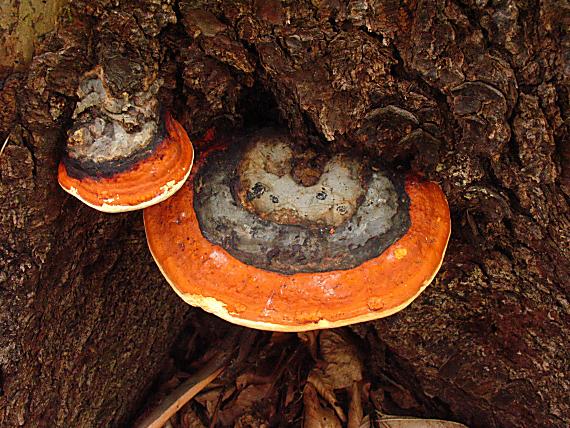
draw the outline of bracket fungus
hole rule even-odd
[[[63,189],[91,207],[104,212],[122,212],[140,209],[160,202],[171,196],[183,185],[190,173],[194,156],[193,147],[183,127],[167,113],[161,114],[156,94],[160,86],[159,79],[148,83],[142,91],[131,96],[125,92],[118,96],[114,95],[109,88],[102,67],[99,66],[84,75],[78,89],[79,100],[73,114],[74,124],[68,135],[66,153],[59,166],[58,181]]]
[[[253,328],[278,331],[300,331],[341,326],[388,316],[409,305],[431,282],[441,265],[450,234],[450,217],[446,199],[438,185],[412,175],[401,176],[361,157],[344,154],[331,156],[315,165],[307,180],[295,172],[297,155],[289,134],[265,129],[234,142],[204,152],[189,180],[175,196],[143,211],[149,249],[165,277],[179,295],[191,305],[198,306],[233,323]]]

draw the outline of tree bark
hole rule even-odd
[[[0,138],[9,140],[0,158],[0,385],[0,426],[59,427],[123,426],[136,413],[155,377],[168,357],[170,349],[188,314],[188,307],[176,297],[165,283],[148,252],[142,221],[142,213],[106,215],[88,208],[62,192],[57,183],[57,168],[70,120],[78,78],[89,66],[89,48],[92,37],[92,24],[71,18],[74,9],[62,14],[59,30],[41,42],[26,72],[1,76]]]
[[[564,2],[441,0],[397,2],[389,0],[282,2],[278,0],[232,1],[147,0],[132,2],[72,1],[55,33],[42,43],[26,73],[5,77],[1,87],[0,138],[10,133],[10,141],[0,159],[1,247],[0,271],[0,360],[3,394],[0,398],[0,425],[116,426],[128,419],[148,387],[176,333],[181,329],[186,310],[161,278],[146,249],[140,214],[106,216],[87,208],[57,189],[56,168],[70,124],[78,78],[95,64],[121,58],[127,80],[148,71],[147,58],[160,62],[161,101],[195,137],[213,126],[221,133],[270,124],[285,126],[301,140],[336,147],[358,148],[391,164],[419,172],[442,185],[452,210],[453,230],[446,260],[435,282],[406,310],[385,320],[353,327],[370,345],[369,371],[377,377],[388,371],[411,390],[427,415],[454,419],[475,427],[565,426],[570,418],[569,336],[570,308],[568,301],[570,246],[569,232],[570,152],[568,141],[569,38],[564,26],[570,12]]]

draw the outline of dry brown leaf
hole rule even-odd
[[[374,408],[378,411],[381,411],[383,407],[383,403],[385,399],[385,394],[383,390],[384,389],[377,389],[369,391],[369,399]]]
[[[177,374],[173,376],[168,380],[160,385],[158,391],[159,394],[167,394],[173,390],[177,387],[182,383],[182,379],[183,377],[178,374],[177,372]]]
[[[356,346],[337,332],[333,330],[323,330],[319,336],[320,352],[321,357],[326,363],[324,368],[323,379],[332,389],[350,388],[353,382],[358,382],[362,380],[362,376],[363,366],[359,356]]]
[[[359,428],[372,428],[370,416],[368,415],[366,415],[362,420],[360,425]]]
[[[184,412],[180,417],[180,428],[205,428],[200,419],[193,410],[190,406],[186,406],[180,413]]]
[[[253,404],[261,401],[265,398],[271,387],[270,383],[260,385],[249,385],[241,391],[236,399],[230,402],[226,408],[219,412],[219,421],[225,426],[233,426],[235,420],[251,408]]]
[[[288,382],[287,385],[287,390],[284,401],[284,406],[286,407],[294,400],[296,391],[297,391],[297,386],[292,382]]]
[[[297,333],[298,337],[305,345],[308,349],[313,359],[313,360],[317,361],[318,357],[317,356],[317,339],[320,331],[312,330],[314,331],[303,332]]]
[[[270,345],[271,347],[283,345],[290,341],[292,336],[291,337],[291,333],[273,332],[270,339]]]
[[[461,423],[442,420],[432,419],[426,419],[410,417],[387,415],[383,415],[378,421],[380,427],[383,428],[469,428]]]
[[[269,424],[264,420],[260,420],[252,415],[248,414],[240,417],[235,423],[234,428],[269,428]]]
[[[313,369],[309,375],[308,382],[312,383],[319,394],[322,397],[331,405],[342,422],[347,422],[346,416],[343,410],[338,404],[334,390],[352,387],[354,382],[360,382],[362,379],[362,364],[356,346],[340,334],[332,330],[322,330],[318,336],[320,349],[320,355],[324,365]],[[306,335],[306,340],[310,341],[311,335]]]
[[[238,389],[242,389],[249,385],[256,384],[266,384],[264,383],[270,384],[273,380],[273,375],[264,376],[251,372],[247,372],[238,376],[236,380],[236,385]]]
[[[263,400],[266,396],[271,386],[268,384],[262,384],[260,385],[250,385],[242,390],[239,394],[235,404],[245,408],[246,407],[250,408],[253,403]]]
[[[223,370],[224,360],[224,355],[220,354],[217,358],[211,360],[204,367],[181,384],[166,397],[149,413],[143,417],[136,423],[136,427],[141,428],[160,428],[181,408],[191,399],[212,382]]]
[[[362,402],[365,403],[370,402],[371,383],[366,381],[362,383],[361,384],[361,394]]]
[[[338,405],[337,401],[336,396],[332,388],[323,380],[322,375],[318,369],[314,369],[308,376],[307,383],[312,385],[321,397],[331,405],[342,422],[346,422],[346,417],[342,408]]]
[[[195,397],[194,400],[201,404],[204,408],[205,407],[208,414],[211,418],[219,404],[220,400],[220,394],[224,394],[221,400],[222,402],[228,397],[235,391],[235,387],[225,391],[223,387],[216,387],[202,393]]]
[[[304,412],[304,417],[303,428],[340,428],[342,427],[341,423],[335,415],[335,412],[330,409],[322,407],[319,401],[316,389],[311,383],[306,383],[303,394]]]
[[[223,387],[219,387],[211,388],[202,392],[193,399],[202,405],[206,407],[206,403],[210,401],[217,401],[220,394],[223,390]]]
[[[361,388],[359,382],[354,382],[351,388],[350,393],[350,403],[348,415],[348,421],[347,428],[360,428],[363,418],[363,412],[361,394]]]
[[[397,388],[399,389],[394,389],[389,392],[391,398],[397,406],[401,409],[416,409],[420,407],[419,403],[416,400],[410,391],[402,388]],[[412,410],[410,413],[414,413]]]

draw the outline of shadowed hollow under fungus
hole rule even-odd
[[[91,207],[104,212],[120,212],[136,210],[158,203],[175,193],[189,176],[194,156],[192,146],[183,127],[167,113],[161,113],[156,94],[161,84],[160,80],[150,80],[141,91],[131,96],[125,92],[117,96],[111,93],[102,67],[97,67],[84,75],[77,93],[80,99],[73,114],[74,124],[68,135],[66,154],[59,165],[58,180],[63,189]]]
[[[450,220],[447,202],[439,186],[412,175],[403,176],[390,172],[381,165],[353,154],[340,154],[321,157],[309,173],[299,174],[296,168],[297,153],[292,138],[286,133],[271,129],[265,129],[208,150],[202,154],[189,180],[173,198],[145,210],[144,217],[149,249],[167,280],[185,301],[239,325],[260,329],[280,331],[300,331],[341,326],[388,316],[404,308],[416,298],[432,280],[440,267],[450,234]]]

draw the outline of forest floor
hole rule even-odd
[[[420,423],[425,420],[413,417],[417,415],[426,415],[426,408],[414,399],[414,392],[402,385],[386,371],[381,377],[373,378],[366,370],[368,345],[349,328],[344,328],[297,333],[265,332],[233,326],[202,311],[196,311],[190,321],[190,325],[178,338],[170,356],[142,408],[135,426],[146,427],[153,423],[169,428],[194,428],[220,426],[249,427],[359,427],[409,427],[425,425],[402,425],[403,422]],[[432,420],[432,428],[447,428],[464,426],[450,421]]]

